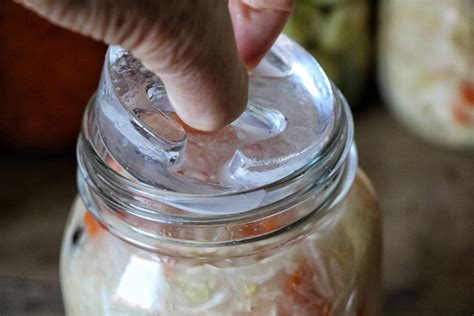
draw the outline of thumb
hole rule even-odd
[[[120,45],[128,50],[148,68],[161,77],[167,89],[170,99],[177,114],[184,122],[194,128],[207,131],[219,129],[237,118],[245,108],[248,96],[248,78],[246,69],[238,54],[230,16],[226,1],[216,0],[184,1],[124,0],[23,0],[18,2],[42,15],[54,23],[110,44]]]

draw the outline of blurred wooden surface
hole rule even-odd
[[[48,282],[43,282],[35,280],[24,279],[16,277],[0,277],[0,312],[2,316],[6,315],[36,316],[45,315],[49,316],[64,315],[59,284]]]
[[[429,315],[472,315],[474,308],[473,294],[474,290],[474,236],[472,226],[474,214],[474,155],[437,149],[416,139],[391,118],[382,106],[375,104],[366,108],[355,111],[356,135],[361,164],[373,181],[378,192],[383,210],[384,224],[384,315],[392,316]],[[12,156],[4,152],[0,158],[0,232],[0,312],[1,316],[16,315],[54,315],[62,313],[58,275],[58,265],[61,235],[70,205],[75,194],[75,162],[72,154],[68,157],[36,157]]]

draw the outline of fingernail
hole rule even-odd
[[[290,12],[292,11],[294,2],[293,0],[243,0],[241,1],[250,7],[255,9],[266,10],[264,9],[272,10]]]

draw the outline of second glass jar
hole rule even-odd
[[[379,79],[383,94],[388,105],[399,120],[419,137],[436,145],[464,150],[474,150],[474,38],[473,34],[474,4],[472,0],[433,1],[429,0],[382,0],[380,8],[379,49],[378,56]]]

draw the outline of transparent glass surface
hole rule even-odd
[[[290,239],[276,247],[267,247],[257,243],[244,244],[228,251],[195,247],[184,250],[178,256],[169,256],[140,249],[116,237],[95,220],[79,198],[74,203],[63,241],[61,260],[61,279],[67,315],[263,315],[312,315],[377,315],[380,287],[380,216],[371,184],[360,170],[348,196],[337,204],[324,218],[312,217],[303,224],[309,228],[308,232],[294,239]],[[269,230],[276,224],[270,219],[253,226],[249,225],[240,231],[241,235],[252,234],[257,230]],[[281,234],[272,239],[284,238]]]
[[[470,0],[437,1],[425,0],[385,0],[381,2],[380,13],[379,48],[379,79],[384,96],[391,110],[404,125],[425,140],[441,146],[462,149],[474,150],[474,35],[473,31],[474,11],[474,2]]]

